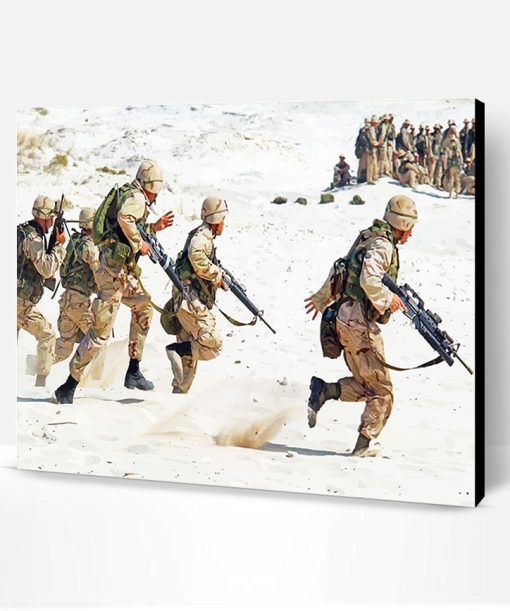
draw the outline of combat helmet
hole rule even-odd
[[[202,220],[209,224],[220,224],[224,219],[228,210],[226,201],[216,197],[207,197],[203,202],[201,210],[201,216]]]
[[[396,195],[391,198],[388,203],[383,217],[392,227],[403,231],[407,231],[413,227],[418,221],[418,215],[416,205],[412,199],[405,195]]]
[[[139,167],[136,176],[136,180],[138,181],[145,191],[157,195],[163,187],[164,182],[162,169],[158,163],[152,160],[144,160]]]
[[[33,217],[47,219],[50,215],[54,213],[55,209],[55,202],[48,197],[43,195],[38,195],[33,204],[32,213]]]
[[[79,216],[79,227],[85,229],[92,229],[92,225],[94,217],[96,212],[95,208],[90,207],[86,207],[81,209]]]

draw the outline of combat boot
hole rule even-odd
[[[139,369],[139,361],[131,358],[128,369],[126,373],[124,382],[124,386],[129,389],[135,389],[147,391],[154,389],[154,385],[151,381],[147,380]]]
[[[54,402],[61,404],[73,404],[74,394],[75,390],[78,384],[78,381],[74,379],[70,374],[65,383],[56,389],[54,396]]]
[[[353,456],[363,457],[366,453],[369,447],[370,440],[361,434],[360,433],[357,441],[356,445],[352,452]]]
[[[328,383],[318,377],[312,376],[309,388],[311,392],[308,401],[308,424],[310,428],[315,427],[317,419],[317,413],[326,401],[332,399],[339,399],[341,392],[340,385],[338,382]]]
[[[177,343],[173,343],[166,346],[166,353],[171,365],[175,381],[178,386],[182,384],[184,376],[182,357],[192,355],[191,342],[187,341],[185,342]]]
[[[46,385],[46,380],[47,376],[38,374],[36,377],[35,386],[38,387],[45,387]]]

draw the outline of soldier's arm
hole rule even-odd
[[[209,259],[208,253],[210,254],[212,250],[212,237],[204,232],[198,231],[193,237],[189,245],[188,253],[188,257],[195,272],[200,278],[210,281],[217,285],[221,281],[222,275],[221,269]]]
[[[360,285],[375,308],[382,314],[389,308],[393,296],[390,290],[382,284],[382,279],[384,275],[389,269],[393,252],[393,247],[389,241],[383,238],[375,240],[367,250],[365,254],[360,277]]]
[[[98,248],[93,244],[92,240],[88,240],[83,247],[81,254],[82,259],[91,269],[95,273],[98,267],[99,263],[99,255]]]
[[[136,227],[136,223],[142,219],[145,213],[145,201],[142,193],[137,193],[127,198],[116,216],[120,227],[127,239],[135,255],[140,249],[142,239]]]
[[[58,270],[62,262],[65,257],[66,251],[64,246],[57,243],[49,254],[46,253],[43,240],[39,236],[35,236],[30,233],[25,239],[23,246],[26,257],[31,260],[39,274],[44,278],[50,278],[54,276]]]
[[[329,273],[327,278],[320,289],[317,292],[310,296],[310,299],[314,306],[322,313],[334,300],[334,298],[331,293],[331,281],[333,277],[334,273],[334,267],[332,267]]]

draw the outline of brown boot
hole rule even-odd
[[[367,451],[369,447],[370,439],[365,437],[360,433],[357,441],[356,445],[352,452],[353,456],[363,457]]]

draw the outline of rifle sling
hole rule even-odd
[[[396,371],[409,371],[417,369],[429,367],[443,362],[443,358],[440,356],[434,358],[419,365],[411,367],[400,367],[389,364],[382,359],[378,354],[373,345],[368,323],[366,326],[367,330],[367,334],[372,351],[375,357],[379,362],[380,364],[389,369]]]
[[[240,326],[238,327],[247,326],[251,326],[255,325],[258,319],[256,315],[249,323],[245,323],[238,321],[229,315],[221,309],[213,298],[206,284],[203,279],[196,275],[197,280],[207,296],[214,304],[223,316],[234,326]]]

